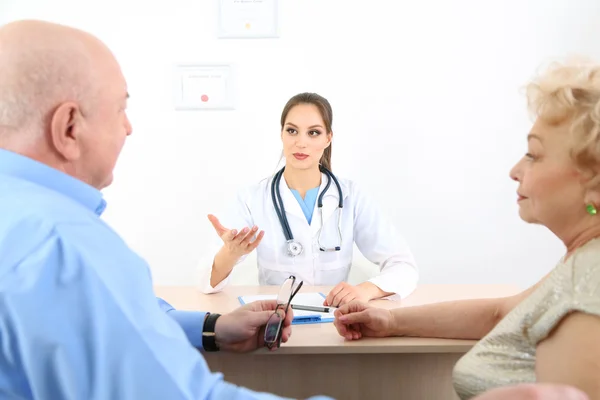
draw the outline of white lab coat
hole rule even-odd
[[[418,270],[412,254],[403,238],[370,197],[359,189],[352,181],[338,178],[344,198],[344,205],[341,217],[342,240],[341,251],[321,252],[317,242],[321,225],[320,213],[316,204],[310,226],[298,202],[282,176],[279,189],[293,237],[304,246],[303,254],[292,258],[286,254],[286,240],[272,201],[271,190],[272,177],[240,191],[229,213],[217,216],[226,228],[238,230],[255,225],[266,233],[256,250],[260,285],[280,285],[289,275],[294,275],[306,285],[333,286],[347,280],[352,263],[353,241],[367,259],[380,267],[380,274],[368,280],[384,291],[394,293],[401,298],[408,296],[416,287],[418,279]],[[323,199],[323,232],[320,243],[326,248],[337,246],[339,238],[337,233],[338,217],[338,192],[333,180]],[[210,277],[215,250],[202,261],[200,289],[205,293],[220,292],[228,283],[228,277],[215,287],[210,286]],[[327,182],[327,176],[323,173],[319,193],[323,191]],[[244,256],[237,263],[243,262]]]

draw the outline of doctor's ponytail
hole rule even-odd
[[[301,104],[311,104],[317,107],[320,112],[322,118],[325,125],[326,133],[328,134],[332,132],[332,109],[330,104],[327,99],[315,93],[300,93],[289,99],[282,112],[281,117],[281,128],[283,129],[289,111],[295,106]],[[320,164],[331,171],[332,142],[326,147],[320,160]]]
[[[331,142],[327,148],[326,147],[323,154],[320,160],[320,164],[330,171],[332,171],[331,164]]]

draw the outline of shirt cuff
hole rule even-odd
[[[207,313],[194,311],[184,311],[172,309],[166,313],[179,324],[184,331],[189,341],[195,348],[202,349],[202,334],[205,317]]]
[[[369,279],[369,281],[385,292],[395,293],[394,295],[386,297],[386,299],[395,300],[399,300],[407,297],[416,289],[419,277],[416,268],[411,265],[406,264],[401,266],[400,265],[401,270],[384,273],[376,277]]]
[[[231,273],[224,279],[220,283],[215,286],[211,286],[210,282],[212,271],[212,267],[206,270],[201,279],[200,286],[201,291],[205,294],[210,294],[220,292],[226,287],[230,279]]]

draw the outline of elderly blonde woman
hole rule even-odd
[[[447,302],[417,307],[383,310],[356,303],[345,305],[338,310],[335,324],[340,334],[351,341],[366,336],[406,336],[481,339],[455,366],[453,378],[456,391],[461,399],[469,399],[493,388],[536,382],[548,382],[565,384],[580,388],[593,400],[600,400],[600,238],[600,69],[600,64],[571,62],[560,65],[554,65],[527,87],[528,103],[537,120],[527,138],[527,151],[510,172],[511,178],[518,183],[519,214],[524,221],[544,225],[565,243],[566,253],[551,272],[535,285],[518,295],[509,298]]]

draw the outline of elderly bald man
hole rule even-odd
[[[37,21],[20,21],[0,27],[0,234],[0,392],[3,398],[35,399],[277,399],[273,395],[253,392],[224,382],[221,375],[211,373],[201,355],[193,346],[202,347],[202,332],[208,330],[205,321],[213,321],[216,343],[207,343],[212,350],[250,351],[262,345],[262,329],[276,306],[274,302],[261,302],[241,308],[227,315],[175,311],[164,301],[156,302],[147,265],[99,218],[106,205],[100,190],[112,182],[112,172],[120,152],[132,129],[125,111],[128,96],[125,79],[115,58],[99,40],[84,32],[63,26]],[[570,388],[547,385],[528,385],[487,392],[479,400],[586,399],[581,393]],[[290,334],[291,313],[285,316],[282,340],[286,341]]]
[[[2,398],[89,399],[266,399],[274,396],[256,393],[224,382],[221,374],[212,374],[196,347],[214,350],[250,351],[264,345],[264,326],[276,308],[276,301],[257,302],[225,315],[176,311],[162,300],[156,301],[147,265],[99,218],[106,206],[100,190],[112,182],[115,163],[132,128],[126,114],[127,86],[119,65],[109,50],[96,38],[79,30],[39,21],[19,21],[0,27],[0,234],[0,393]],[[286,342],[291,332],[291,313],[283,318],[282,341]]]

